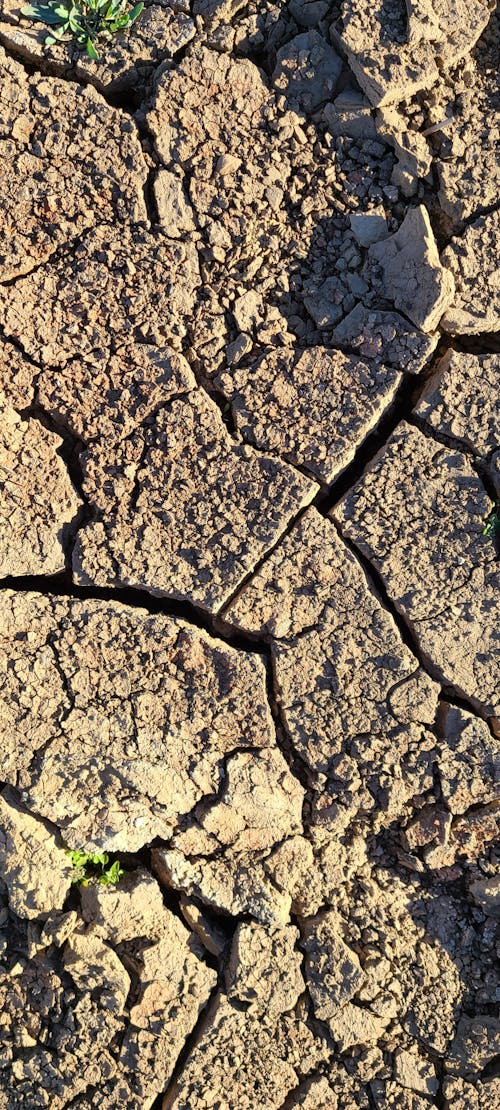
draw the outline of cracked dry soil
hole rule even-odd
[[[0,746],[0,1108],[218,1110],[492,1110],[500,1105],[498,820],[500,765],[498,538],[483,531],[500,496],[499,21],[491,0],[150,0],[139,22],[91,63],[62,43],[50,49],[14,0],[0,0],[0,193],[4,222],[0,254]],[[112,853],[126,871],[118,885],[74,885],[67,849]]]

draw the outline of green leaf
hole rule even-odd
[[[31,17],[49,25],[57,25],[67,18],[68,13],[66,8],[62,8],[58,6],[57,10],[51,7],[40,5],[36,5],[36,14]]]
[[[107,871],[104,872],[98,879],[99,883],[105,885],[109,885],[118,883],[124,874],[124,872],[118,860],[116,860]]]
[[[93,60],[99,60],[99,55],[95,48],[91,38],[88,35],[86,42],[86,51],[88,56]]]
[[[81,18],[73,7],[69,14],[68,23],[71,30],[76,34],[80,33],[82,29],[81,22],[80,23]]]
[[[142,12],[144,8],[144,4],[145,3],[141,2],[136,5],[129,14],[130,25],[137,19]]]

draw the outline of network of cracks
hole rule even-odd
[[[11,0],[1,0],[0,15],[4,239],[0,251],[0,705],[3,789],[0,795],[0,1107],[262,1110],[490,1110],[499,1098],[498,948],[499,886],[498,529],[499,525],[498,18],[488,0],[343,1],[152,0],[137,25],[92,63],[64,43],[51,48]],[[118,884],[75,884],[69,852],[106,853],[126,872]]]

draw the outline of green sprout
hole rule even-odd
[[[500,535],[500,505],[491,511],[486,521],[483,530],[483,535],[493,538]]]
[[[127,0],[47,0],[46,3],[29,4],[21,8],[21,14],[28,18],[44,23],[51,28],[50,32],[45,38],[45,44],[50,45],[70,39],[93,60],[100,59],[95,45],[98,40],[109,40],[113,34],[131,27],[143,10],[144,4],[140,2],[127,12]]]
[[[78,850],[73,851],[68,849],[65,854],[70,858],[73,868],[72,883],[88,887],[91,883],[99,883],[105,885],[117,884],[125,873],[120,864],[119,860],[114,861],[108,868],[109,858],[108,853],[88,853]]]

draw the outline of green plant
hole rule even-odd
[[[500,504],[489,514],[483,529],[483,535],[490,537],[500,536]]]
[[[95,44],[99,39],[108,40],[115,33],[131,27],[143,10],[144,4],[140,2],[127,12],[127,0],[47,0],[46,3],[29,4],[21,8],[21,14],[28,18],[44,23],[52,28],[44,41],[49,45],[72,38],[79,48],[86,51],[91,59],[98,60],[99,56]]]
[[[106,885],[117,884],[125,873],[120,864],[119,860],[114,861],[108,868],[109,858],[108,853],[86,853],[81,850],[69,850],[65,851],[73,866],[72,883],[87,886],[95,882]]]

